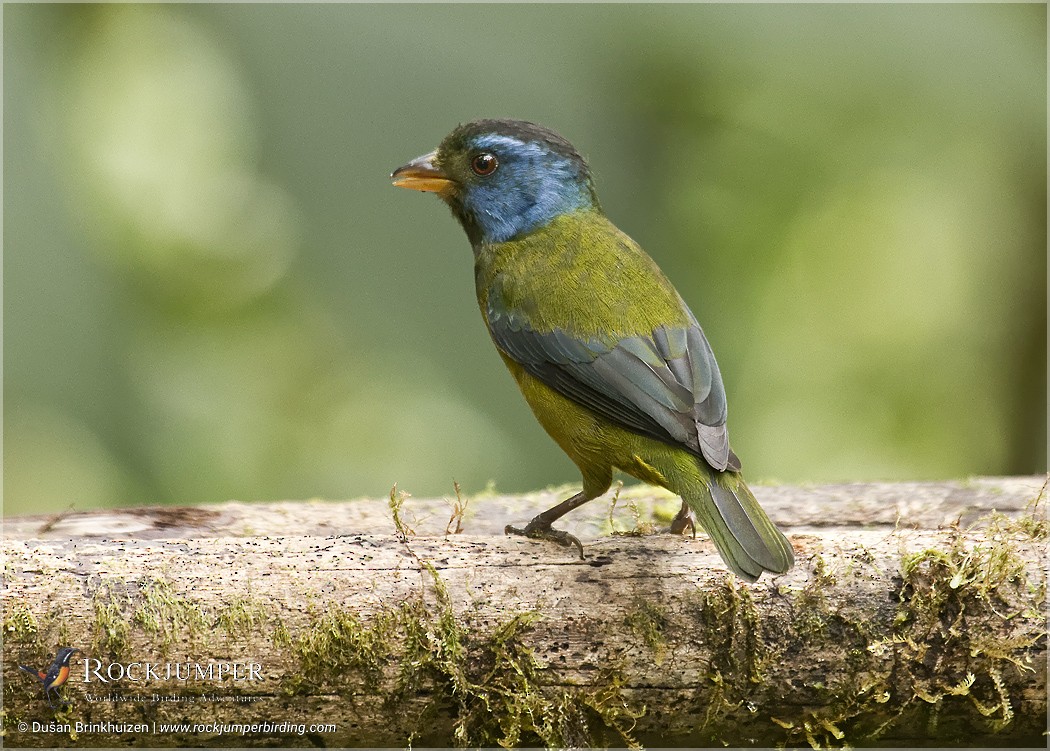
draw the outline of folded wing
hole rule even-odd
[[[575,337],[562,329],[537,332],[518,314],[502,307],[490,297],[486,314],[488,327],[498,348],[551,388],[624,428],[680,446],[703,458],[716,470],[739,471],[740,461],[730,449],[726,427],[726,399],[720,373],[712,351],[698,323],[690,316],[689,326],[659,326],[648,335],[631,336],[613,342]]]

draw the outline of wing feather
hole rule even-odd
[[[542,333],[533,329],[516,312],[500,308],[490,296],[485,318],[497,348],[556,391],[627,429],[684,447],[719,470],[740,470],[739,460],[729,447],[726,426],[726,399],[720,373],[708,340],[691,314],[688,326],[659,326],[651,334],[604,342],[594,338],[584,340],[562,329]]]

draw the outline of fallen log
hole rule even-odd
[[[8,746],[406,746],[637,746],[907,745],[1044,746],[1046,725],[1046,524],[1041,478],[981,478],[964,482],[754,488],[758,499],[791,538],[798,562],[790,573],[749,585],[728,574],[708,539],[653,534],[677,509],[674,499],[637,488],[584,507],[566,527],[586,542],[586,561],[555,545],[499,535],[505,523],[526,520],[562,493],[477,498],[418,501],[393,493],[390,501],[315,502],[148,508],[5,520],[4,727]],[[60,702],[51,708],[39,682],[16,666],[46,669],[62,646],[78,647]]]

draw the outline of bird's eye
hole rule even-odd
[[[491,153],[486,152],[478,154],[474,157],[471,163],[471,167],[474,173],[480,176],[487,176],[493,173],[498,166],[498,161],[495,155]]]

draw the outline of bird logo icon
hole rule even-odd
[[[65,701],[58,692],[59,688],[67,682],[70,671],[70,662],[74,654],[82,654],[81,650],[69,647],[59,649],[54,660],[46,672],[24,665],[19,665],[19,668],[41,682],[45,695],[51,707],[56,708],[52,698],[52,694],[58,698],[59,706],[68,706],[69,702]]]

